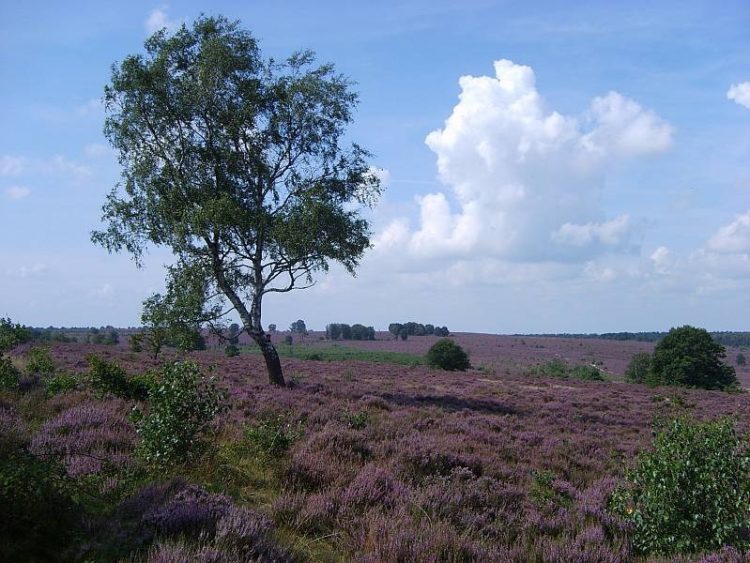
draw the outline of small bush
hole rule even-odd
[[[149,394],[149,377],[145,376],[129,378],[124,369],[114,362],[108,362],[95,355],[90,355],[87,359],[90,366],[89,379],[93,388],[101,395],[109,393],[126,400],[145,400]]]
[[[22,448],[0,458],[0,557],[2,561],[53,561],[66,560],[63,554],[68,544],[75,536],[78,528],[80,509],[73,499],[73,488],[62,467],[54,461],[37,458]]]
[[[224,352],[227,357],[235,357],[239,355],[240,351],[238,347],[234,344],[230,344],[225,347]]]
[[[26,371],[28,375],[38,375],[43,376],[53,374],[55,370],[55,365],[50,355],[48,347],[36,347],[30,349],[26,355],[27,360]]]
[[[282,413],[265,416],[258,424],[249,427],[244,431],[245,437],[249,443],[255,448],[257,452],[266,457],[277,457],[287,451],[291,446],[302,434],[301,423],[294,425],[290,423],[288,414]]]
[[[641,352],[634,355],[631,359],[627,367],[624,375],[626,380],[633,383],[643,383],[647,382],[651,368],[652,359],[651,354],[645,352]]]
[[[365,428],[368,424],[370,419],[368,411],[352,412],[348,411],[344,413],[343,418],[349,427],[356,430],[360,430]]]
[[[441,339],[434,344],[427,353],[427,361],[430,366],[450,371],[464,371],[471,367],[468,356],[461,346],[448,339]]]
[[[78,382],[74,376],[66,373],[59,373],[45,380],[44,385],[47,396],[52,396],[74,390],[77,386]]]
[[[160,467],[173,462],[187,461],[200,451],[200,438],[208,429],[210,424],[217,415],[226,410],[226,394],[217,388],[213,382],[202,375],[199,368],[193,361],[171,363],[163,368],[158,382],[150,391],[148,412],[144,414],[137,407],[133,412],[133,416],[141,442],[137,450],[147,462]]]
[[[707,422],[699,422],[684,417],[657,424],[657,433],[651,450],[640,454],[635,468],[626,473],[627,485],[615,491],[611,499],[612,510],[632,525],[632,540],[634,548],[641,553],[663,555],[717,550],[726,544],[747,550],[750,525],[750,450],[745,442],[738,437],[731,420],[726,418]]]
[[[588,381],[604,381],[605,379],[600,369],[592,365],[583,364],[573,367],[570,371],[570,378]]]
[[[20,373],[13,363],[10,358],[0,355],[0,389],[5,390],[14,390],[18,388],[20,377]]]
[[[742,353],[738,353],[736,356],[736,364],[739,366],[745,366],[747,361],[746,360],[746,356]]]

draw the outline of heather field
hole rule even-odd
[[[420,364],[391,363],[376,355],[373,360],[320,361],[297,357],[332,347],[313,333],[281,358],[290,388],[269,386],[262,356],[248,350],[233,359],[211,350],[189,354],[228,392],[230,409],[217,420],[204,453],[193,461],[157,471],[146,467],[134,451],[139,440],[129,414],[135,402],[94,393],[86,381],[88,353],[121,364],[133,376],[176,356],[170,352],[158,362],[120,346],[56,343],[50,348],[57,372],[73,374],[77,388],[53,394],[32,377],[24,379],[18,391],[1,394],[0,429],[4,444],[21,444],[40,459],[60,459],[65,476],[75,488],[76,511],[60,508],[70,527],[56,552],[39,552],[37,561],[58,558],[83,561],[401,561],[528,561],[599,562],[639,560],[631,551],[627,527],[608,511],[608,498],[639,451],[649,446],[654,416],[690,413],[701,420],[731,414],[744,432],[750,423],[750,395],[739,393],[660,388],[624,383],[621,376],[632,354],[653,348],[643,343],[462,334],[453,337],[470,352],[473,369],[459,373],[439,371]],[[530,374],[534,366],[555,359],[598,365],[608,380],[599,382],[552,379]],[[345,344],[369,352],[397,352],[417,357],[423,355],[436,338],[420,336],[397,342],[380,335],[381,340]],[[744,556],[730,549],[680,561],[743,561]],[[10,354],[18,366],[23,367],[28,344]],[[749,372],[738,368],[738,376],[747,385]]]

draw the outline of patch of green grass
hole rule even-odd
[[[426,361],[423,357],[407,353],[381,350],[366,350],[351,346],[334,344],[326,345],[307,345],[303,344],[289,345],[285,343],[280,343],[275,347],[280,356],[315,361],[362,361],[376,363],[386,363],[409,366],[425,365]],[[259,354],[261,350],[256,346],[242,347],[242,352]]]

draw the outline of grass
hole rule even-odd
[[[280,356],[317,361],[360,361],[376,363],[385,363],[409,366],[426,365],[424,357],[408,353],[379,350],[363,350],[355,347],[335,344],[327,345],[317,345],[313,346],[296,344],[291,346],[281,342],[275,347]],[[258,346],[247,346],[240,349],[244,353],[260,354]]]

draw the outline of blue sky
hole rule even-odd
[[[136,325],[142,299],[163,287],[163,265],[170,255],[154,249],[141,271],[125,256],[112,256],[89,242],[90,231],[99,227],[100,208],[120,173],[102,132],[104,114],[99,102],[113,63],[140,51],[151,30],[190,22],[201,12],[237,19],[258,38],[265,55],[281,57],[308,47],[356,82],[361,101],[349,136],[374,153],[388,190],[372,214],[374,247],[363,261],[355,279],[335,269],[309,290],[265,301],[264,321],[284,326],[301,317],[314,329],[331,322],[362,322],[384,329],[389,322],[410,319],[447,325],[454,330],[494,332],[590,332],[663,329],[687,323],[718,330],[747,330],[750,296],[750,6],[745,2],[496,2],[492,1],[320,2],[4,2],[0,7],[0,314],[30,325]]]

